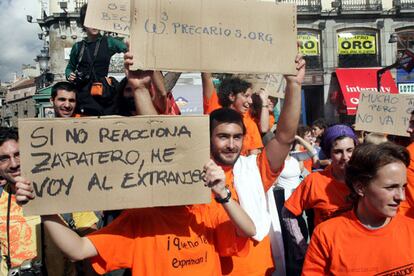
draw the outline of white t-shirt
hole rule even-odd
[[[301,172],[299,163],[295,158],[291,157],[287,158],[289,159],[285,159],[284,166],[284,167],[281,173],[278,178],[277,183],[278,186],[284,188],[285,192],[285,200],[287,200],[300,183],[301,182],[300,178]]]

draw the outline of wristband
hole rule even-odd
[[[215,201],[221,204],[228,203],[230,200],[231,196],[231,192],[226,186],[225,189],[227,192],[227,196],[224,198],[222,198],[215,196]]]
[[[262,108],[268,108],[270,106],[268,105],[262,105]]]

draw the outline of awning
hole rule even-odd
[[[356,113],[359,100],[359,96],[361,91],[370,90],[377,94],[377,77],[376,73],[380,68],[340,68],[336,69],[336,73],[346,107],[348,115],[355,115]],[[398,89],[392,77],[390,71],[386,71],[382,76],[381,80],[381,84],[380,93],[387,93],[398,94]]]

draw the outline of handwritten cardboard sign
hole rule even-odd
[[[105,31],[118,33],[122,34],[129,35],[130,25],[130,0],[88,0],[88,6],[84,24],[87,27],[94,28]]]
[[[294,61],[297,51],[296,38],[296,7],[292,4],[278,4],[271,2],[228,0],[173,0],[131,0],[131,18],[130,43],[131,51],[138,59],[134,62],[133,69],[147,69],[184,72],[189,71],[198,71],[222,73],[271,73],[296,74]]]
[[[363,91],[360,95],[358,108],[356,117],[355,128],[358,130],[363,130],[375,132],[384,133],[402,136],[409,136],[407,132],[408,125],[412,110],[414,110],[414,95],[391,94],[387,94],[369,91]]]
[[[36,197],[24,210],[27,215],[39,215],[91,210],[104,210],[159,206],[183,205],[210,202],[211,191],[203,186],[203,166],[209,159],[209,129],[207,116],[189,116],[179,118],[171,116],[125,117],[62,119],[45,120],[35,119],[27,119],[19,120],[19,126],[20,144],[22,174],[32,180]]]
[[[238,74],[237,76],[251,83],[252,83],[253,92],[257,92],[261,89],[265,89],[268,92],[269,96],[280,98],[285,98],[285,92],[286,82],[282,74]]]

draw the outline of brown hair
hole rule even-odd
[[[388,164],[396,162],[402,162],[407,168],[410,162],[410,157],[408,151],[403,147],[390,142],[386,142],[377,145],[369,143],[358,145],[353,152],[352,156],[346,168],[345,182],[351,191],[350,197],[354,202],[358,201],[359,197],[354,188],[354,185],[359,182],[366,186],[375,178],[379,169]]]

